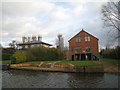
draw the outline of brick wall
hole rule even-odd
[[[73,48],[73,50],[69,50],[69,53],[67,53],[67,58],[68,60],[70,56],[73,55],[74,55],[74,53],[76,49],[76,47],[81,47],[81,52],[85,53],[87,45],[88,46],[90,46],[90,50],[92,50],[89,52],[98,52],[98,39],[90,34],[83,30],[77,34],[72,38],[69,40],[69,48]],[[85,38],[85,33],[90,36],[90,41],[87,41],[86,43]],[[80,33],[81,42],[76,42],[76,38]],[[68,56],[68,54],[69,54],[69,55]]]

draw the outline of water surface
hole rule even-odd
[[[118,77],[120,77],[120,75],[116,74],[106,73],[93,73],[95,74],[87,73],[69,73],[53,72],[46,72],[34,71],[30,71],[14,70],[7,70],[2,72],[2,87],[5,88],[118,88]]]

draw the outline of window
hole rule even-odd
[[[85,37],[85,41],[87,41],[87,37]]]
[[[25,44],[25,48],[28,48],[27,44],[26,46]]]
[[[71,51],[73,51],[73,48],[71,47],[68,49]]]
[[[88,45],[86,48],[86,52],[89,52],[90,51],[90,47]]]
[[[89,35],[85,33],[85,41],[90,41],[90,36]]]
[[[90,41],[90,36],[87,37],[88,41]]]
[[[76,47],[76,52],[81,52],[81,50],[82,52],[81,47]]]
[[[81,42],[81,39],[79,34],[76,38],[76,42]]]
[[[87,36],[89,35],[85,33],[85,36]]]

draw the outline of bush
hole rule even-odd
[[[120,59],[119,52],[120,54],[120,46],[115,47],[117,48],[108,49],[104,49],[101,51],[101,55],[105,58]]]
[[[12,64],[16,63],[20,63],[28,61],[45,61],[56,60],[60,60],[64,59],[65,55],[63,51],[60,50],[55,48],[51,48],[39,47],[35,47],[31,48],[25,51],[16,51],[11,57],[11,62]]]
[[[2,60],[10,60],[10,58],[12,55],[13,54],[2,53]]]
[[[3,49],[2,50],[2,60],[10,60],[10,58],[16,50],[7,48]]]
[[[12,54],[17,51],[13,49],[4,49],[3,48],[2,53],[11,54]]]
[[[35,60],[40,61],[38,60],[42,61],[41,60],[43,61],[54,60],[60,60],[64,59],[65,55],[63,51],[60,50],[55,48],[51,48],[39,47],[34,47],[30,49],[27,51],[27,59],[30,60]]]
[[[12,58],[11,56],[12,62],[10,63],[21,63],[27,61],[27,56],[25,51],[16,51],[12,56]]]
[[[16,64],[16,58],[13,56],[10,57],[11,63],[12,64]]]

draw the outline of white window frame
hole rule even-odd
[[[85,36],[85,40],[86,42],[90,41],[90,36]]]
[[[81,42],[81,40],[80,36],[77,36],[76,38],[76,42]]]

